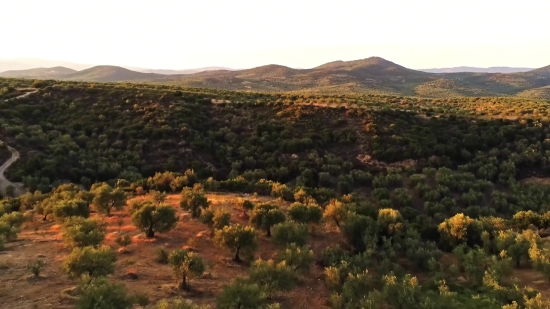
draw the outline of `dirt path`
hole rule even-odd
[[[5,191],[7,187],[11,185],[15,187],[15,196],[19,196],[23,194],[24,194],[24,190],[17,184],[11,182],[5,177],[4,173],[14,162],[18,160],[20,156],[19,152],[15,149],[9,146],[7,146],[9,151],[13,154],[12,155],[10,159],[9,159],[0,166],[0,192],[4,195],[5,195]]]
[[[39,90],[40,89],[36,89],[36,90],[28,92],[13,98],[5,100],[7,102],[11,100],[14,100],[24,98],[30,95],[38,92]]]

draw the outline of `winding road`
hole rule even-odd
[[[14,183],[5,178],[4,172],[15,162],[20,158],[19,152],[5,143],[12,155],[10,159],[9,159],[0,166],[0,193],[5,196],[5,191],[7,187],[11,185],[15,188],[14,196],[19,196],[25,193],[25,192],[19,184]],[[17,97],[10,99],[14,100],[26,97],[30,95],[39,91],[37,88],[36,90],[28,92],[24,94]],[[1,140],[0,143],[4,143]],[[5,100],[8,101],[10,100]]]

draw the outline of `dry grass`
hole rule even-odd
[[[246,276],[248,267],[246,264],[237,264],[232,261],[232,254],[213,245],[209,229],[197,220],[193,220],[178,207],[179,199],[178,195],[170,195],[166,201],[177,209],[180,220],[175,229],[168,233],[159,235],[153,239],[146,239],[143,233],[133,226],[126,210],[114,212],[111,218],[105,219],[108,225],[105,243],[117,251],[115,240],[118,234],[132,236],[132,244],[127,247],[128,253],[119,253],[115,273],[111,278],[125,283],[130,291],[147,295],[153,304],[163,298],[184,297],[200,304],[214,304],[216,296],[222,291],[223,285],[230,283],[238,276]],[[35,304],[40,308],[71,308],[73,299],[65,294],[78,283],[68,278],[62,268],[62,262],[70,250],[62,241],[60,226],[52,222],[43,222],[38,216],[34,221],[28,224],[19,236],[18,240],[6,244],[7,249],[0,254],[0,277],[4,283],[0,285],[0,307],[14,309],[32,308]],[[162,247],[168,252],[175,249],[185,247],[191,243],[194,251],[198,252],[206,261],[209,266],[204,276],[191,281],[192,292],[186,293],[175,288],[176,281],[169,266],[158,264],[155,260],[155,250]],[[323,269],[315,265],[310,275],[303,279],[295,290],[277,299],[286,308],[324,308],[328,297],[322,278]],[[223,208],[231,213],[231,219],[233,223],[247,224],[246,220],[239,217],[240,212],[234,207],[238,197],[254,199],[252,196],[229,194],[208,194],[208,198],[212,203],[212,208]],[[319,228],[317,234],[311,237],[310,245],[319,259],[321,253],[327,246],[341,241],[340,234],[332,231],[321,232]],[[270,259],[275,255],[277,248],[262,235],[259,241],[259,249],[254,258]],[[27,264],[36,261],[38,255],[47,263],[41,273],[41,280],[27,280],[30,273],[26,268]],[[259,197],[259,201],[271,201],[269,197]],[[120,229],[117,222],[122,218],[124,222]],[[282,201],[281,206],[285,208],[289,205]]]

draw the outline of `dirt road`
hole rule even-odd
[[[8,145],[8,149],[12,154],[11,158],[9,159],[0,166],[0,191],[4,196],[6,187],[10,186],[11,185],[15,187],[15,196],[19,196],[23,194],[24,194],[24,190],[17,184],[11,182],[7,179],[5,177],[4,173],[14,162],[18,160],[20,156],[19,152],[15,149],[9,146]]]

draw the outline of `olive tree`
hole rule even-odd
[[[113,188],[105,183],[93,186],[91,191],[94,195],[92,202],[95,206],[98,212],[103,213],[110,217],[111,214],[111,209],[120,209],[126,205],[127,198],[125,193],[122,189],[118,188]]]
[[[215,245],[222,248],[226,248],[234,251],[234,262],[241,262],[239,254],[241,250],[255,251],[258,245],[257,242],[257,237],[254,228],[247,226],[238,225],[226,226],[222,229],[215,231],[214,237],[214,241]]]
[[[272,204],[266,203],[256,205],[254,209],[250,218],[250,222],[257,228],[265,231],[267,237],[271,237],[271,227],[276,224],[284,222],[286,219],[284,213],[280,210],[278,206]]]
[[[172,252],[168,257],[168,261],[171,266],[176,277],[181,279],[180,285],[179,285],[181,289],[188,290],[190,289],[189,281],[191,277],[192,278],[200,276],[204,273],[205,269],[205,264],[203,259],[197,254],[186,250],[179,249]]]
[[[150,201],[146,201],[148,202],[142,203],[140,209],[133,209],[132,216],[132,221],[136,227],[145,232],[146,237],[150,238],[154,237],[156,232],[165,233],[171,230],[176,226],[177,222],[176,212],[174,208],[169,205],[163,204],[157,205]]]
[[[85,247],[90,246],[97,247],[102,243],[105,237],[106,229],[106,224],[97,220],[78,217],[71,217],[66,219],[62,226],[63,236],[64,241],[69,245],[73,247]]]
[[[78,248],[80,247],[74,248],[72,252],[66,257],[63,263],[63,266],[66,273],[73,277],[79,277],[82,275],[87,274],[92,277],[105,276],[114,272],[114,264],[116,261],[116,256],[109,246],[104,246],[97,248],[89,246],[88,247]]]
[[[197,190],[192,190],[191,188],[185,187],[182,191],[180,197],[180,207],[184,210],[190,211],[192,218],[199,218],[201,214],[202,210],[207,209],[210,204],[206,197],[201,191]]]

